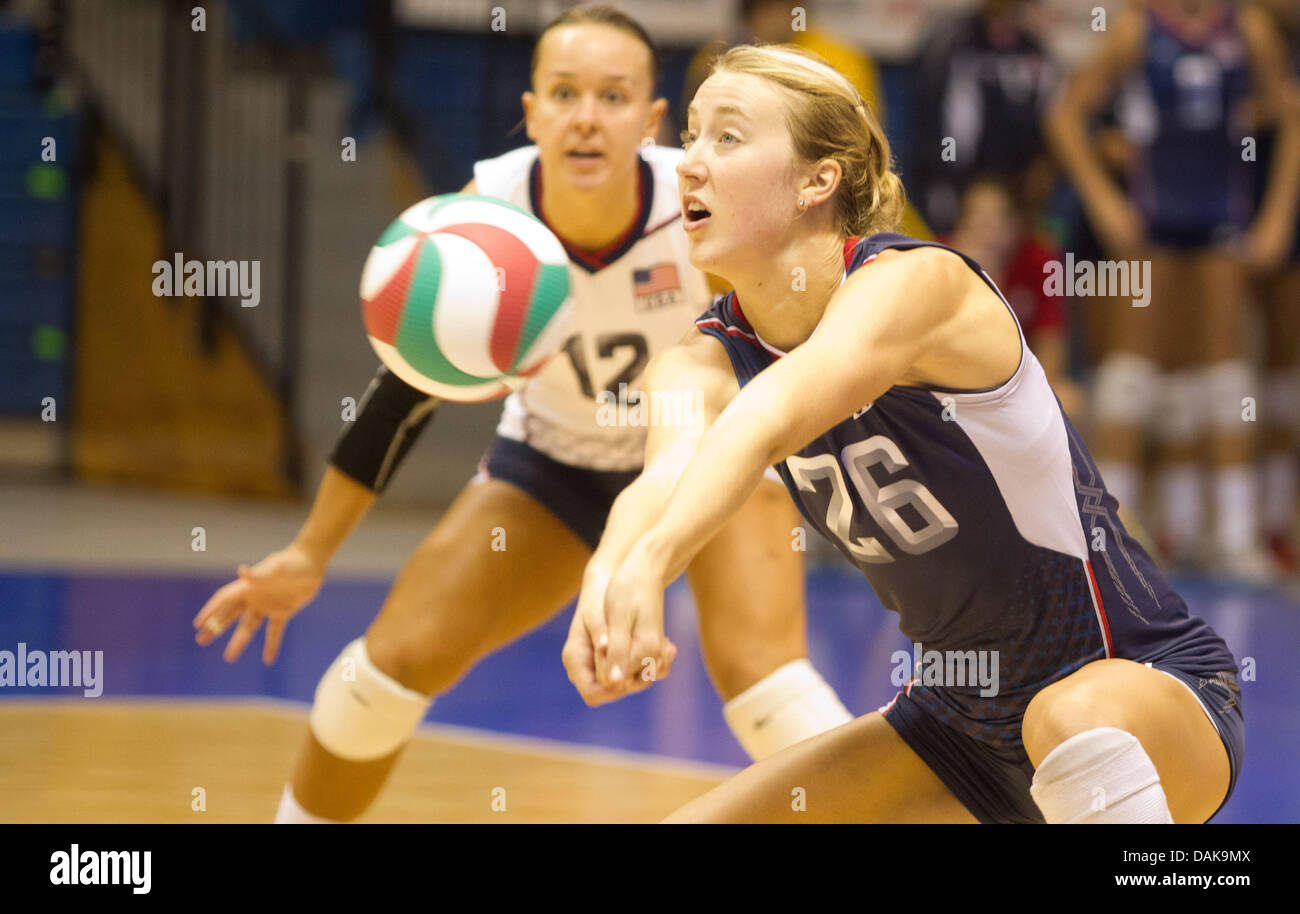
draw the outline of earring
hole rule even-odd
[[[802,198],[798,198],[797,204],[802,210],[806,205],[806,201]]]

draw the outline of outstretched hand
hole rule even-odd
[[[217,590],[193,620],[198,645],[205,646],[222,634],[236,618],[240,621],[222,655],[227,662],[233,662],[242,654],[263,623],[267,620],[267,630],[262,659],[267,666],[275,661],[289,619],[314,598],[324,580],[325,568],[319,561],[295,545],[271,554],[254,566],[238,565],[238,578]]]

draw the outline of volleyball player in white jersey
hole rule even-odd
[[[279,822],[347,821],[363,813],[380,790],[394,762],[436,695],[449,689],[480,657],[546,621],[576,595],[613,499],[638,474],[645,430],[600,423],[596,398],[605,389],[635,388],[647,359],[676,342],[711,300],[706,278],[689,264],[675,182],[680,151],[642,147],[657,129],[667,102],[653,99],[655,51],[637,23],[606,7],[572,8],[544,30],[533,53],[533,89],[523,99],[529,137],[537,144],[478,164],[467,190],[510,199],[546,221],[568,248],[579,332],[556,358],[506,401],[497,439],[475,477],[409,559],[365,636],[351,643],[321,679],[292,784],[285,789],[277,816]],[[776,482],[769,481],[753,496],[688,570],[698,607],[702,649],[732,731],[755,759],[849,720],[851,716],[805,658],[801,557],[792,547],[791,530],[798,522]],[[340,437],[308,519],[296,539],[216,592],[194,620],[205,645],[237,618],[241,621],[224,653],[234,661],[267,619],[264,662],[273,662],[288,619],[315,596],[330,557],[385,485],[437,404],[381,368],[362,402],[361,414]],[[508,530],[508,551],[491,551],[489,531],[498,526]]]

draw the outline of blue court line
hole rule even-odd
[[[79,650],[104,651],[103,696],[261,696],[310,702],[318,680],[344,644],[362,632],[381,604],[388,585],[330,579],[312,604],[290,624],[280,659],[270,668],[260,662],[260,638],[235,665],[222,661],[219,644],[203,649],[194,644],[190,621],[212,592],[229,579],[175,575],[0,570],[0,650]],[[542,627],[481,661],[454,689],[434,702],[429,721],[736,766],[748,762],[723,721],[720,704],[700,660],[690,591],[679,581],[669,591],[666,607],[667,631],[682,651],[671,675],[643,693],[597,709],[587,709],[567,679],[558,657],[571,619],[568,608]],[[1246,756],[1236,791],[1215,822],[1300,822],[1300,786],[1294,773],[1300,745],[1300,678],[1295,675],[1293,648],[1300,640],[1300,603],[1279,593],[1186,579],[1174,583],[1189,605],[1226,639],[1238,660],[1252,658],[1254,678],[1241,681],[1246,719]],[[860,577],[850,570],[820,569],[807,579],[810,659],[855,714],[874,710],[894,696],[892,652],[910,647],[897,628],[895,616],[882,608]],[[78,689],[0,688],[0,697],[76,696]]]

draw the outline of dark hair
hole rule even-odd
[[[653,98],[659,75],[659,54],[654,42],[641,24],[623,12],[611,6],[599,5],[574,6],[567,9],[543,28],[534,44],[530,65],[530,75],[535,77],[541,40],[550,30],[564,26],[588,24],[606,25],[629,33],[645,45],[650,54],[651,82],[650,90]]]

